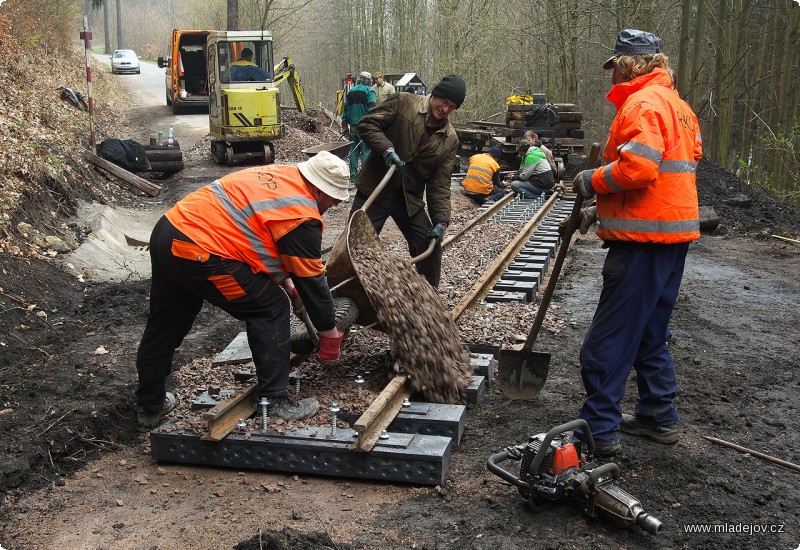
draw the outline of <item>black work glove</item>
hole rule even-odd
[[[428,235],[429,239],[436,239],[438,245],[443,241],[447,225],[442,222],[440,222],[433,226],[430,231]]]
[[[395,165],[398,169],[402,168],[406,163],[400,159],[396,152],[393,151],[386,155],[385,160],[387,167],[392,167],[390,166]]]
[[[581,234],[586,234],[590,226],[597,221],[597,206],[590,206],[590,207],[581,209],[580,213],[579,222],[579,230]]]
[[[591,181],[594,170],[583,170],[576,175],[573,181],[572,190],[576,193],[581,195],[585,200],[594,197],[595,193]]]

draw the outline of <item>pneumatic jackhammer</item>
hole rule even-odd
[[[662,528],[662,522],[644,510],[639,500],[620,488],[615,481],[619,476],[619,467],[614,463],[599,465],[591,461],[594,451],[594,442],[587,423],[581,419],[555,427],[545,434],[531,436],[528,443],[507,447],[502,451],[489,457],[487,467],[489,471],[515,486],[534,512],[540,511],[551,504],[563,501],[577,502],[591,518],[601,517],[627,528],[637,526],[646,532],[656,535]],[[506,460],[521,461],[519,477],[497,465]],[[583,442],[570,434],[576,427],[583,430]],[[585,455],[581,447],[585,442]]]

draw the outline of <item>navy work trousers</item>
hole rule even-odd
[[[190,250],[194,242],[173,226],[166,217],[162,217],[153,230],[150,242],[152,280],[148,320],[137,354],[138,387],[136,391],[137,403],[155,411],[163,404],[166,378],[171,371],[174,353],[190,330],[205,300],[244,322],[258,380],[257,396],[273,397],[286,394],[290,362],[289,322],[290,306],[288,298],[283,289],[264,273],[254,273],[247,264],[213,255],[190,259],[185,251]]]
[[[689,243],[667,245],[623,243],[611,243],[602,271],[603,285],[598,305],[581,349],[581,373],[586,395],[579,417],[587,421],[596,442],[618,441],[622,401],[628,376],[635,368],[639,397],[634,411],[644,421],[660,425],[676,424],[680,420],[672,402],[678,390],[676,378],[667,343],[671,336],[668,325],[677,299]]]
[[[415,257],[423,253],[428,248],[431,239],[428,235],[433,225],[423,208],[413,216],[409,217],[402,191],[398,191],[398,195],[388,209],[373,202],[367,213],[375,230],[379,235],[388,217],[392,218],[407,242],[410,256]],[[439,242],[429,256],[415,264],[416,269],[434,288],[438,288],[441,272],[442,250]],[[369,197],[359,190],[355,195],[350,215],[362,207]]]

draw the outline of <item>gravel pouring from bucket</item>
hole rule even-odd
[[[549,373],[551,355],[548,353],[531,351],[540,330],[551,299],[572,237],[578,225],[580,213],[583,203],[582,195],[578,194],[565,229],[555,262],[530,332],[521,350],[501,349],[498,359],[499,363],[497,382],[503,394],[511,400],[527,400],[534,399],[542,389]],[[598,143],[594,143],[586,162],[586,170],[595,167],[600,147]]]
[[[397,167],[392,165],[378,185],[361,208],[353,213],[344,231],[336,241],[326,264],[326,276],[332,292],[336,296],[346,296],[356,302],[359,314],[356,323],[363,326],[372,325],[377,322],[377,316],[373,305],[366,293],[360,280],[358,271],[352,260],[354,250],[361,249],[382,251],[383,247],[366,212],[387,185]],[[411,259],[412,265],[429,256],[436,244],[433,238],[427,249],[421,254]]]

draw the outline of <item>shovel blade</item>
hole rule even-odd
[[[533,400],[538,394],[544,385],[548,375],[551,355],[547,353],[517,350],[501,350],[499,356],[499,365],[497,377],[498,385],[505,396],[512,400]]]

